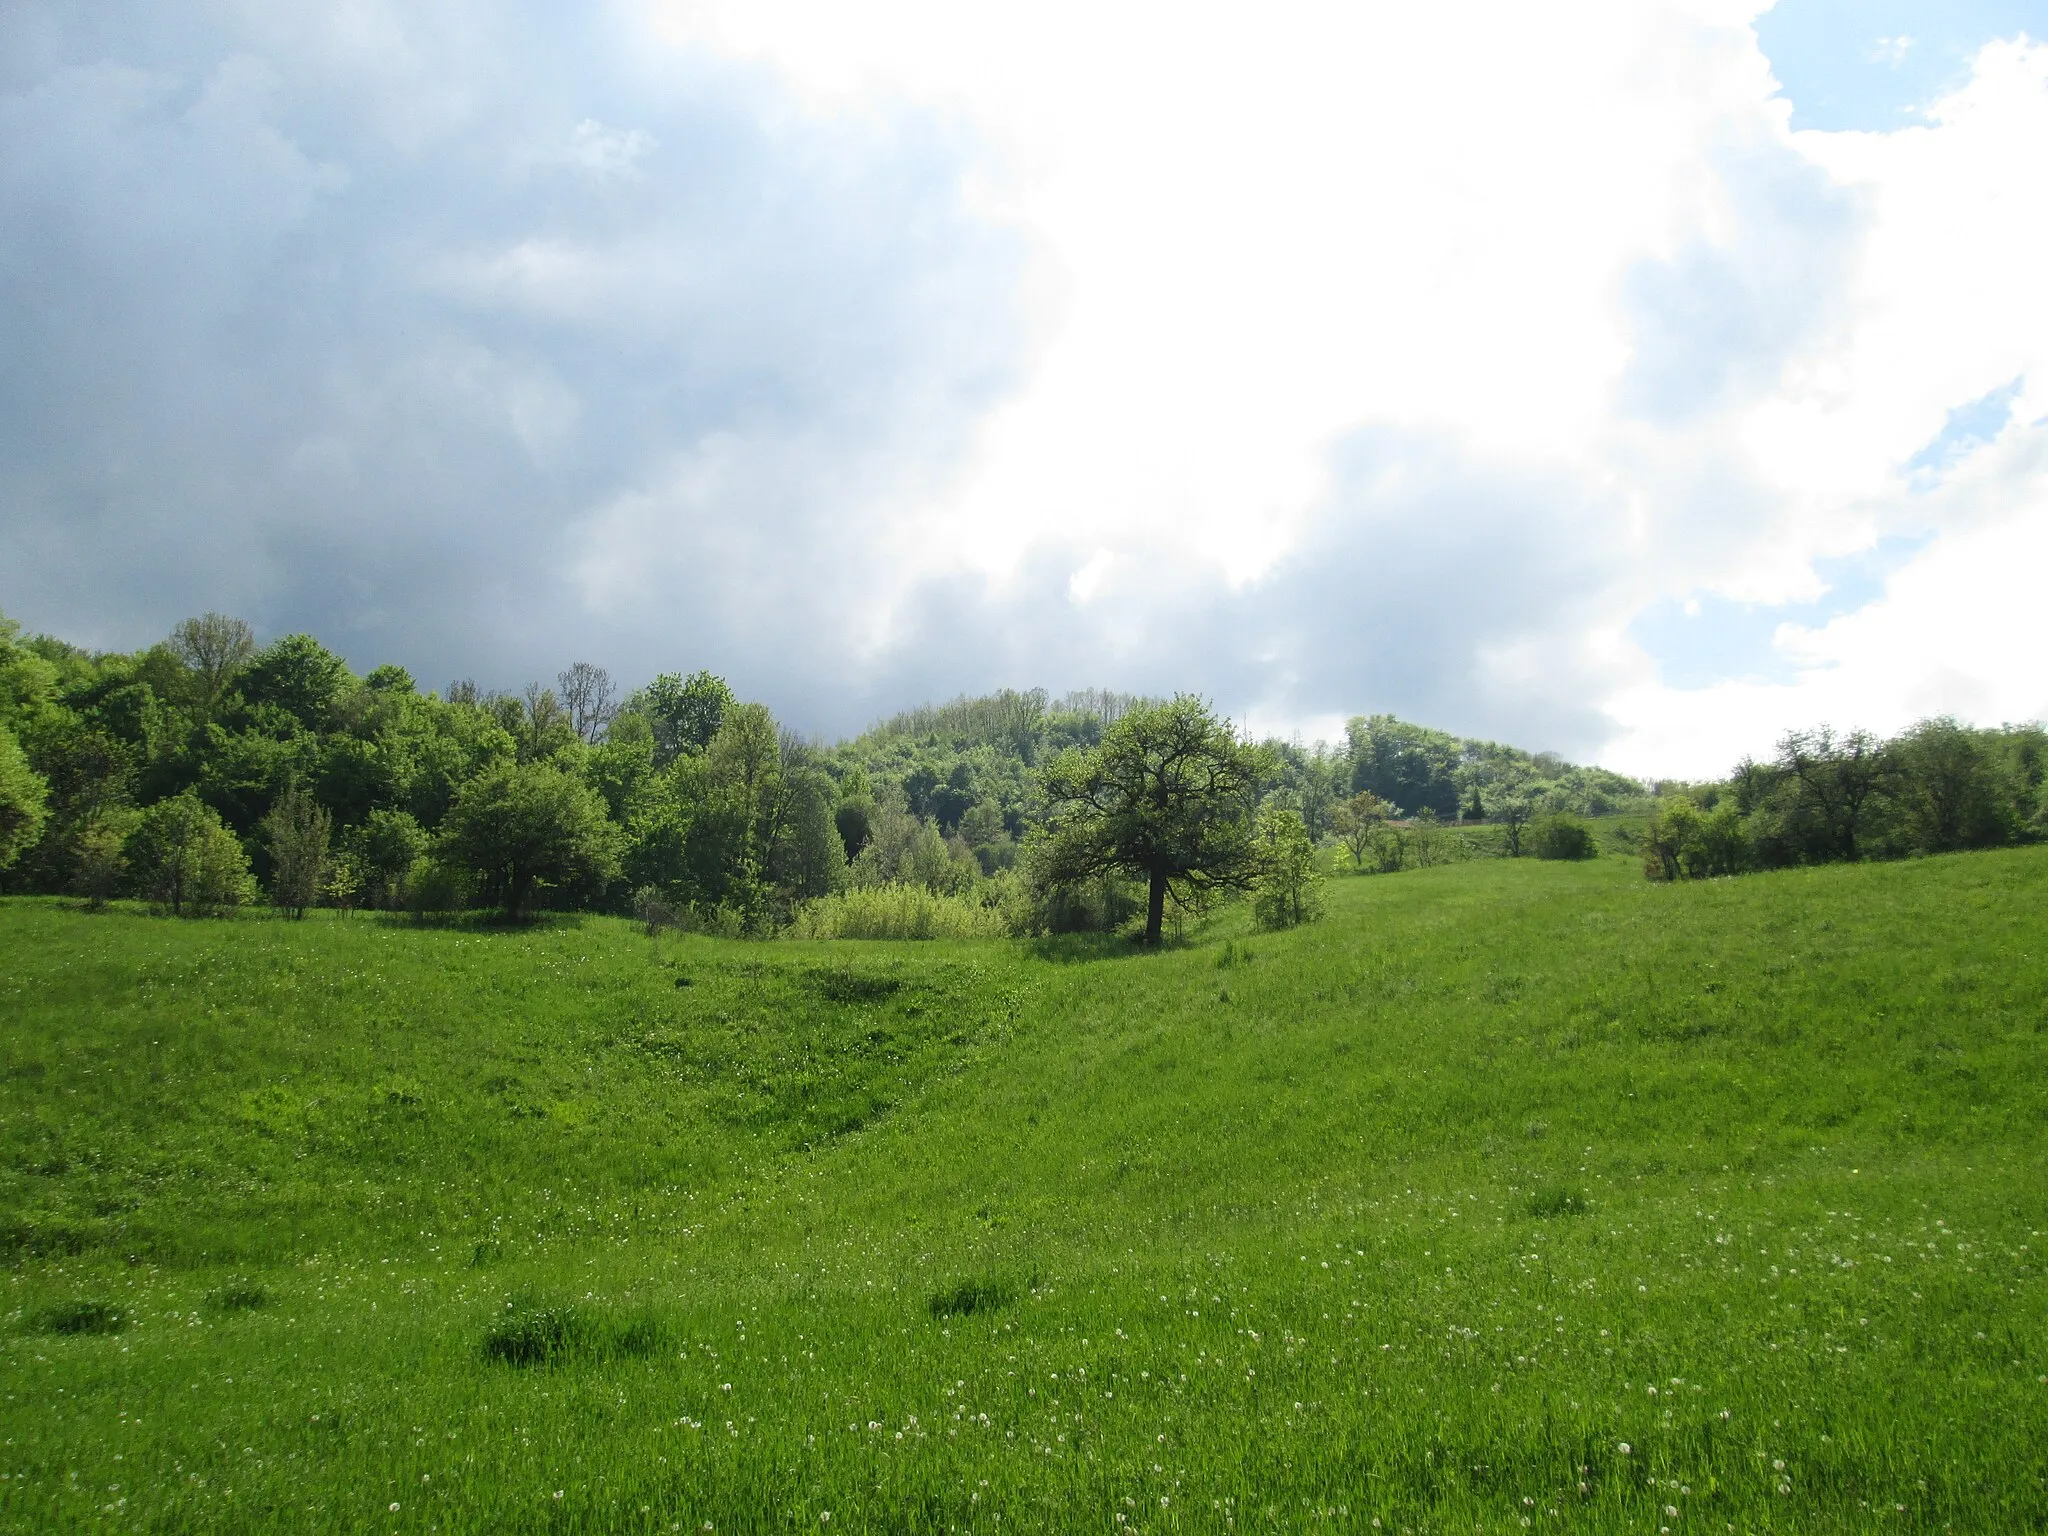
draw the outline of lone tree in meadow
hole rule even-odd
[[[1263,867],[1253,831],[1258,781],[1269,764],[1264,749],[1239,741],[1229,721],[1217,718],[1201,699],[1184,695],[1164,704],[1135,707],[1110,726],[1098,748],[1065,752],[1046,767],[1040,780],[1046,811],[1039,847],[1046,874],[1057,884],[1074,884],[1114,873],[1144,880],[1149,886],[1145,943],[1160,943],[1166,899],[1199,907],[1214,891],[1251,889]]]

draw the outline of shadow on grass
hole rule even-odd
[[[660,1319],[646,1312],[623,1313],[587,1304],[544,1305],[508,1302],[504,1313],[486,1330],[481,1347],[485,1360],[516,1367],[538,1367],[651,1355],[661,1348],[668,1338],[668,1329]]]
[[[44,1310],[36,1319],[39,1331],[59,1335],[111,1335],[123,1331],[128,1323],[128,1315],[121,1309],[104,1301],[77,1300],[56,1305]]]
[[[1141,935],[1123,932],[1109,933],[1094,932],[1054,934],[1023,941],[1026,951],[1036,958],[1055,963],[1077,964],[1103,960],[1130,959],[1198,948],[1205,940],[1201,931],[1192,929],[1183,933],[1166,932],[1157,947],[1145,945]]]
[[[379,926],[388,928],[447,930],[484,935],[519,935],[545,931],[572,931],[582,928],[591,917],[605,914],[562,911],[543,911],[512,915],[500,909],[475,909],[457,912],[415,913],[399,910],[382,910],[361,914]]]

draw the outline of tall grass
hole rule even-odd
[[[870,887],[852,889],[808,902],[795,915],[786,936],[801,939],[923,940],[1000,938],[1007,934],[1010,926],[1002,910],[961,897],[935,893],[921,885],[891,882]]]

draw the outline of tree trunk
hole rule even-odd
[[[1151,874],[1145,942],[1148,946],[1157,947],[1162,942],[1163,915],[1167,884],[1166,875],[1156,871]]]

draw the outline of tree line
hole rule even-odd
[[[1973,729],[1949,717],[1935,717],[1887,740],[1866,731],[1839,733],[1826,727],[1787,733],[1770,760],[1744,759],[1723,781],[1660,784],[1642,844],[1646,874],[1657,880],[1707,878],[1803,864],[1899,857],[2010,845],[2048,836],[2048,733],[2038,723]]]
[[[317,907],[405,909],[423,917],[487,909],[515,921],[543,907],[617,912],[724,933],[1045,932],[1140,924],[1155,941],[1171,916],[1241,895],[1273,926],[1310,919],[1332,843],[1360,869],[1394,870],[1471,852],[1448,828],[1482,822],[1503,853],[1575,858],[1594,851],[1585,817],[1627,811],[1650,819],[1646,858],[1660,879],[2015,840],[2042,830],[2039,728],[1983,732],[1932,721],[1892,743],[1815,731],[1789,737],[1775,762],[1742,764],[1726,783],[1648,786],[1606,771],[1374,715],[1353,718],[1340,744],[1248,743],[1198,700],[1016,689],[903,712],[838,745],[805,740],[707,671],[669,673],[622,693],[604,668],[580,662],[515,694],[460,680],[434,693],[392,664],[358,675],[310,635],[286,635],[261,646],[247,623],[211,613],[180,623],[163,642],[133,653],[93,653],[0,619],[0,878],[10,890],[145,899],[175,913],[205,915],[263,899],[292,915]]]
[[[408,909],[422,917],[487,908],[515,921],[542,907],[637,913],[647,920],[757,936],[788,930],[806,908],[848,892],[912,889],[1015,932],[1118,926],[1141,910],[1156,941],[1168,906],[1194,910],[1220,894],[1257,893],[1274,924],[1313,915],[1313,840],[1284,791],[1286,768],[1276,750],[1243,743],[1199,701],[1015,691],[899,715],[848,744],[809,743],[707,671],[667,674],[622,695],[605,669],[583,662],[513,695],[460,680],[435,694],[390,664],[359,675],[308,634],[259,643],[246,622],[210,613],[181,623],[163,642],[136,653],[93,653],[0,619],[0,869],[10,890],[146,899],[177,915],[210,915],[262,899],[293,916],[318,906]],[[1086,811],[1075,795],[1090,762],[1123,777],[1132,797],[1119,813]],[[1143,779],[1153,736],[1181,732],[1178,764]],[[1206,752],[1209,776],[1183,782],[1175,774]]]

